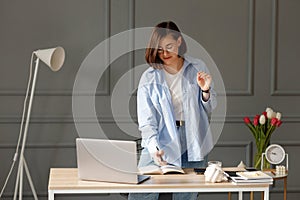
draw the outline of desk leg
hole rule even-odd
[[[51,190],[49,190],[48,193],[48,200],[54,200],[54,192]]]
[[[287,200],[287,177],[285,177],[284,180],[284,200]]]
[[[237,199],[242,200],[243,198],[243,192],[241,191],[239,191],[239,198]]]
[[[264,194],[264,200],[269,200],[269,189],[268,189],[263,192]]]

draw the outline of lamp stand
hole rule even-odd
[[[31,89],[30,98],[27,111],[27,115],[25,123],[24,134],[23,134],[21,150],[19,158],[19,162],[17,176],[15,184],[14,198],[12,199],[16,200],[18,191],[18,187],[19,189],[19,200],[22,200],[23,192],[23,170],[25,169],[26,174],[35,200],[38,200],[37,196],[28,167],[25,160],[24,155],[25,148],[28,131],[28,129],[30,118],[34,93],[38,69],[39,62],[40,58],[37,58],[36,61],[34,74]],[[27,86],[30,87],[30,85]]]
[[[0,199],[8,182],[16,161],[19,161],[14,193],[14,200],[19,196],[19,200],[22,200],[23,194],[23,175],[24,169],[27,176],[28,181],[35,200],[38,199],[28,167],[28,166],[24,157],[24,153],[25,149],[29,123],[32,106],[37,76],[39,64],[40,60],[44,62],[51,70],[55,72],[59,70],[62,66],[64,62],[65,58],[65,52],[62,47],[58,46],[53,48],[45,49],[40,49],[32,53],[30,64],[30,73],[23,107],[23,111],[20,129],[18,141],[16,149],[16,153],[14,155],[13,162],[10,168],[10,170],[5,180],[3,188],[1,190],[0,195]],[[34,55],[36,56],[36,60],[35,69],[34,73],[33,80],[31,79],[32,75],[32,67]],[[30,87],[31,85],[30,99],[27,107],[27,100],[29,92]],[[18,159],[18,153],[21,145],[21,151]],[[24,118],[25,120],[25,125],[23,132]],[[22,140],[22,144],[20,145],[21,140]],[[25,119],[25,113],[27,115]],[[17,192],[19,188],[19,193]]]

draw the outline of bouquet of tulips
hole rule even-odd
[[[281,113],[279,112],[274,112],[273,109],[268,107],[261,115],[257,115],[254,117],[253,122],[251,121],[249,117],[244,117],[244,121],[245,123],[252,133],[255,139],[257,150],[257,152],[255,156],[254,166],[255,168],[259,168],[261,163],[261,154],[265,152],[266,149],[270,143],[271,136],[275,129],[281,125],[282,124],[281,117]]]

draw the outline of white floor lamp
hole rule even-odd
[[[31,111],[33,98],[34,94],[37,75],[40,60],[44,62],[45,64],[49,66],[52,71],[58,71],[62,66],[64,62],[65,56],[65,50],[61,47],[55,47],[57,48],[46,49],[34,51],[32,54],[30,68],[30,72],[28,84],[25,98],[22,118],[18,143],[12,165],[10,171],[3,188],[1,192],[0,197],[2,195],[10,175],[14,165],[18,158],[19,158],[19,162],[17,176],[15,184],[14,200],[19,196],[19,200],[21,200],[23,195],[23,174],[24,168],[35,200],[38,200],[37,196],[30,174],[28,167],[25,160],[24,153],[26,142]],[[32,62],[34,55],[36,56],[35,67],[33,78],[31,82],[32,66]],[[27,107],[27,99],[30,88],[31,84],[31,89],[29,102]],[[20,154],[18,157],[18,152],[20,145],[22,139],[21,150]],[[25,126],[24,121],[24,116],[27,115],[25,119]],[[24,132],[23,129],[23,124],[24,126]],[[17,192],[19,188],[19,193]]]

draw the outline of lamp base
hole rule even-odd
[[[18,169],[17,177],[15,185],[14,198],[12,199],[16,200],[18,192],[18,188],[19,190],[19,200],[23,199],[22,198],[23,184],[23,169],[25,169],[25,170],[30,187],[33,194],[34,199],[37,200],[39,200],[38,199],[33,183],[25,158],[21,155],[20,157]]]

